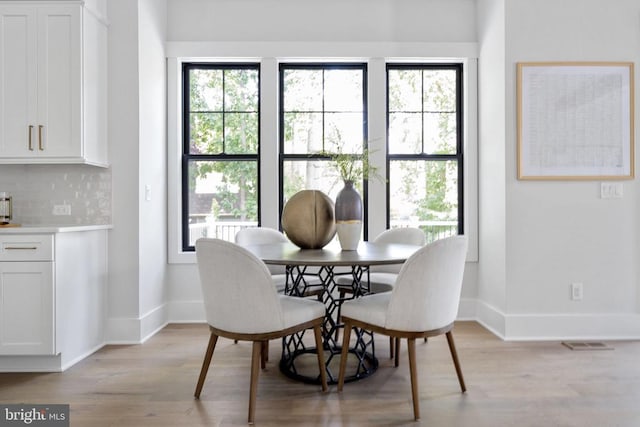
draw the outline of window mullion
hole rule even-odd
[[[226,125],[226,70],[223,70],[222,73],[222,153],[226,153],[226,131],[225,133]]]
[[[420,77],[421,99],[421,106],[420,110],[421,118],[421,153],[426,153],[425,146],[425,131],[424,133],[425,125],[425,107],[424,109],[425,101],[424,72],[424,70],[420,70]]]

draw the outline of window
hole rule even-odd
[[[463,207],[462,64],[387,64],[387,76],[388,188],[388,222],[390,227],[417,226],[425,230],[429,242],[454,234],[463,234]]]
[[[182,195],[182,251],[193,251],[195,242],[199,237],[214,237],[233,241],[237,229],[257,225],[259,220],[259,96],[259,64],[238,64],[184,63],[182,69],[183,94]]]
[[[365,59],[305,62],[301,59],[281,62],[271,57],[240,60],[228,58],[193,60],[191,55],[168,59],[168,180],[169,262],[174,263],[195,263],[193,245],[200,236],[215,236],[232,241],[239,228],[257,225],[278,228],[283,205],[290,196],[301,189],[320,189],[334,200],[343,183],[330,167],[329,158],[319,153],[337,148],[354,155],[362,154],[363,142],[370,148],[374,165],[383,173],[386,181],[377,179],[356,183],[365,203],[363,232],[370,237],[387,228],[414,225],[421,227],[430,241],[454,234],[468,234],[470,241],[469,261],[477,261],[477,188],[473,184],[477,175],[477,64],[474,59],[431,62],[426,58],[419,62],[386,61],[384,48],[376,57]]]
[[[343,184],[338,175],[328,164],[329,157],[321,153],[338,153],[362,155],[366,138],[367,103],[366,94],[366,64],[357,63],[337,64],[333,63],[311,64],[284,64],[280,65],[280,195],[280,213],[287,199],[297,192],[304,189],[314,189],[322,191],[334,200]],[[366,207],[366,188],[363,181],[355,184],[363,198]]]

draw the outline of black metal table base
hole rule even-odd
[[[300,361],[300,356],[307,355],[311,355],[316,360],[316,347],[310,347],[290,354],[287,358],[280,359],[279,367],[282,373],[289,378],[309,384],[321,384],[319,375],[314,376],[303,372],[305,366],[300,368],[296,366],[296,360]],[[378,367],[378,360],[370,353],[359,354],[355,349],[350,349],[348,355],[358,360],[359,371],[345,376],[345,382],[349,382],[359,380],[367,377],[375,372]],[[338,366],[333,372],[327,364],[327,380],[328,384],[338,384]],[[314,369],[317,371],[317,363],[310,363],[310,371]],[[338,352],[337,361],[341,357]]]
[[[353,279],[348,297],[337,297],[338,287],[334,279],[334,266],[322,266],[315,277],[320,279],[321,284],[305,279],[309,276],[306,267],[287,266],[287,286],[285,292],[289,295],[302,297],[303,296],[315,295],[325,304],[326,312],[322,330],[327,378],[329,384],[336,384],[338,380],[339,365],[342,347],[338,343],[339,330],[344,332],[344,326],[338,318],[342,302],[368,293],[368,266],[352,266],[349,274]],[[316,347],[304,345],[305,330],[296,334],[283,338],[282,356],[279,369],[288,377],[302,382],[316,384],[320,383],[317,367]],[[347,370],[345,383],[365,378],[375,372],[378,366],[378,362],[375,356],[375,346],[372,332],[353,327],[356,339],[354,344],[352,337],[348,355]],[[306,362],[304,355],[314,356]]]

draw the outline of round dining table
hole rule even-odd
[[[285,266],[287,277],[285,294],[300,297],[314,297],[323,302],[326,308],[325,320],[323,326],[323,338],[328,382],[336,384],[341,348],[338,338],[340,332],[344,327],[339,318],[340,307],[343,301],[365,295],[369,292],[369,267],[390,264],[402,264],[421,247],[416,245],[390,244],[361,241],[356,250],[342,250],[335,241],[321,249],[302,249],[289,242],[243,246],[267,264]],[[319,384],[319,374],[313,372],[313,358],[318,349],[305,343],[304,332],[283,338],[280,369],[285,375],[293,379],[309,383]],[[354,328],[356,339],[349,350],[348,373],[344,381],[352,381],[364,378],[372,374],[378,368],[378,362],[375,356],[375,346],[372,332]],[[352,276],[351,285],[346,297],[339,298],[339,291],[343,284],[337,285],[335,278],[344,275]],[[305,364],[305,358],[311,362]]]

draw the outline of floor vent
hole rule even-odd
[[[580,351],[589,350],[613,350],[613,348],[604,343],[600,342],[562,342],[562,344],[572,350]]]

